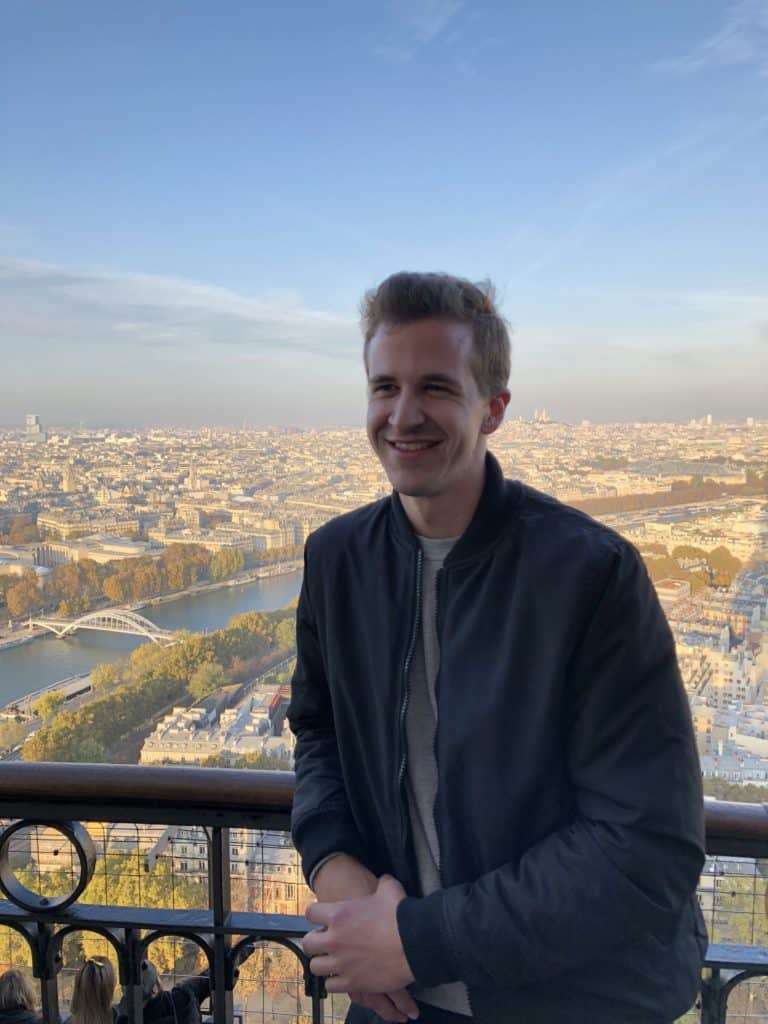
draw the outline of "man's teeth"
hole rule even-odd
[[[393,442],[394,445],[398,450],[409,451],[423,450],[432,446],[433,442],[410,442],[406,443],[402,442]]]

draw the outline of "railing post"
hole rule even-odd
[[[120,978],[124,988],[125,1002],[129,1024],[143,1024],[143,982],[141,974],[141,966],[144,958],[138,932],[127,927],[124,931],[125,978]],[[121,972],[124,965],[121,960]]]
[[[213,941],[214,965],[212,980],[211,1006],[215,1024],[233,1024],[233,975],[230,955],[231,938],[219,930],[229,923],[231,908],[230,847],[228,828],[213,826],[209,846],[209,896],[215,930]]]
[[[305,967],[305,994],[311,997],[312,1005],[312,1024],[323,1024],[324,1018],[324,1003],[326,995],[323,977],[313,975],[309,972],[308,967]]]
[[[44,1024],[59,1024],[60,1020],[57,977],[59,965],[54,959],[52,940],[53,936],[52,927],[46,923],[37,923],[35,940],[36,946],[37,974],[40,980],[41,998],[41,1014]]]
[[[726,1010],[727,1004],[724,996],[722,975],[719,968],[712,967],[708,978],[703,979],[701,993],[701,1015],[700,1020],[701,1024],[726,1024]]]

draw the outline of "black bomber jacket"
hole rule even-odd
[[[701,781],[689,709],[676,662],[673,639],[641,559],[632,545],[595,520],[517,482],[505,481],[494,457],[486,456],[486,485],[472,522],[447,557],[436,584],[439,641],[436,825],[440,842],[442,890],[421,898],[410,837],[404,786],[409,657],[417,640],[421,577],[421,550],[397,494],[328,522],[308,539],[297,619],[298,655],[288,716],[296,738],[296,786],[291,829],[307,875],[330,852],[346,851],[376,873],[397,876],[409,895],[398,907],[399,932],[413,975],[425,986],[460,980],[467,984],[474,1018],[482,1024],[669,1022],[688,1008],[697,994],[706,935],[695,892],[704,857]]]

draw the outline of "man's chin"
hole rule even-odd
[[[440,489],[439,484],[435,481],[431,481],[408,479],[408,474],[398,473],[388,474],[389,480],[394,490],[402,496],[412,498],[424,498],[433,497],[440,493]]]

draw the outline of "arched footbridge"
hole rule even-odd
[[[113,608],[88,613],[75,620],[31,619],[30,626],[36,626],[47,629],[60,638],[84,629],[141,636],[159,644],[166,646],[176,642],[175,633],[160,628],[154,623],[135,612],[125,609]]]

